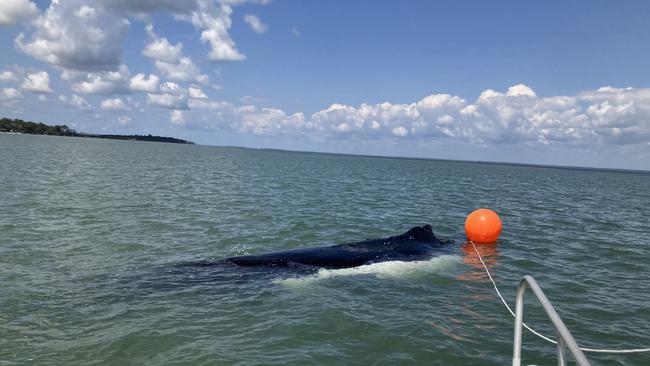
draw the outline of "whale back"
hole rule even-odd
[[[385,238],[346,243],[328,247],[303,248],[271,252],[257,255],[249,255],[227,258],[223,261],[241,266],[279,266],[302,265],[329,268],[345,268],[358,266],[371,263],[394,260],[409,261],[426,259],[443,250],[449,242],[438,239],[434,234],[431,225],[415,227],[402,234]]]

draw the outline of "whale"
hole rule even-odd
[[[236,256],[226,258],[219,262],[233,264],[240,267],[281,267],[302,266],[331,269],[355,267],[379,262],[392,261],[410,261],[427,260],[435,256],[449,253],[452,241],[441,239],[435,236],[431,225],[428,224],[414,227],[402,234],[388,237],[340,244],[331,246],[293,249],[269,252],[260,254]]]

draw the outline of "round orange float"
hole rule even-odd
[[[492,243],[497,241],[502,229],[502,223],[498,215],[493,210],[482,208],[474,211],[468,216],[465,222],[465,232],[468,239],[474,242],[481,243]]]

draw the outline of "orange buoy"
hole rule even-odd
[[[465,232],[468,239],[474,242],[481,243],[489,243],[496,242],[502,230],[502,224],[498,215],[493,210],[482,208],[474,211],[468,216],[465,222]]]

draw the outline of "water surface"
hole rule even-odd
[[[494,293],[471,248],[465,247],[462,227],[466,215],[477,207],[489,207],[500,213],[505,229],[497,246],[480,248],[507,300],[513,303],[516,283],[523,274],[534,275],[582,346],[627,348],[650,344],[650,292],[645,288],[650,264],[650,174],[403,159],[360,157],[91,139],[0,134],[0,365],[126,365],[370,364],[499,365],[511,363],[513,322]],[[384,263],[352,269],[321,271],[317,273],[183,266],[187,262],[294,247],[323,245],[393,235],[430,222],[438,236],[459,241],[453,254],[417,263]],[[524,364],[555,365],[555,348],[526,332],[524,336]],[[595,365],[649,365],[647,355],[588,355]],[[546,334],[554,333],[541,310],[532,301],[526,309],[526,321]]]

